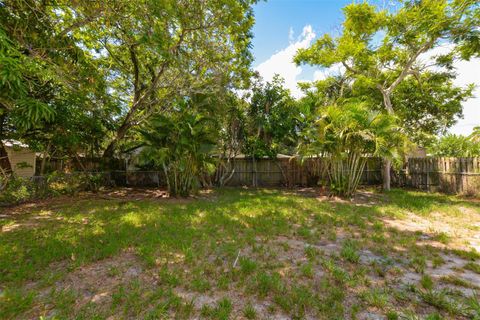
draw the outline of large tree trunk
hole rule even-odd
[[[3,134],[3,130],[5,119],[5,115],[3,114],[0,118],[0,168],[2,173],[4,173],[8,174],[12,172],[12,169],[11,164],[8,157],[8,154],[5,147],[3,143],[4,136]]]
[[[383,190],[387,191],[391,189],[391,160],[384,157],[383,162],[383,171],[382,175],[383,179]],[[394,114],[394,110],[393,109],[390,94],[391,96],[391,91],[387,89],[388,90],[381,90],[383,97],[384,101],[384,105],[388,113],[389,114],[393,115]]]
[[[2,170],[1,171],[7,174],[11,173],[12,171],[11,163],[10,162],[8,156],[8,154],[2,140],[0,138],[0,166]]]
[[[383,161],[383,189],[388,191],[389,189],[390,191],[391,183],[391,160],[386,158],[384,158]]]
[[[118,130],[117,131],[115,136],[111,142],[109,144],[105,150],[103,154],[103,158],[106,159],[112,158],[117,144],[121,139],[123,139],[130,128],[130,124],[125,120]]]

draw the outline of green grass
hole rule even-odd
[[[143,318],[147,319],[190,318],[229,319],[234,314],[250,319],[274,318],[280,314],[294,319],[308,317],[323,319],[339,319],[348,314],[353,316],[365,307],[384,315],[427,314],[432,308],[445,317],[472,317],[478,305],[477,300],[438,290],[428,274],[429,268],[442,266],[445,253],[454,254],[465,260],[464,268],[478,273],[479,253],[458,245],[465,242],[455,235],[470,235],[479,231],[471,226],[480,221],[480,207],[478,203],[451,196],[396,190],[383,194],[374,194],[377,203],[373,206],[337,201],[323,201],[291,191],[274,190],[222,189],[199,199],[155,201],[151,200],[127,201],[120,199],[85,198],[53,203],[42,207],[31,207],[24,212],[1,220],[0,247],[0,319],[52,317],[67,319]],[[383,221],[407,219],[412,214],[432,223],[440,219],[454,231],[449,234],[442,230],[424,230],[420,232],[391,228]],[[410,290],[400,291],[403,273],[416,272],[421,280]],[[426,232],[432,240],[447,246],[447,251],[419,243]],[[450,277],[439,280],[445,285],[473,286],[456,278]],[[463,307],[471,313],[464,315],[459,310]],[[468,216],[461,214],[466,207],[469,211]]]

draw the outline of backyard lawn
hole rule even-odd
[[[223,189],[205,192],[194,198],[179,200],[157,197],[154,191],[122,190],[68,197],[3,209],[0,218],[0,319],[162,319],[444,319],[480,319],[480,202],[451,196],[396,190],[384,194],[363,189],[354,202],[319,196],[316,190]]]

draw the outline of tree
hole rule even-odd
[[[475,157],[480,156],[480,143],[473,141],[468,137],[463,135],[448,134],[437,139],[428,149],[428,151],[431,155],[441,157]]]
[[[277,76],[270,82],[263,83],[260,79],[253,86],[249,104],[246,112],[247,140],[245,144],[245,153],[254,157],[276,157],[279,152],[290,153],[295,149],[297,138],[296,134],[299,121],[299,111],[295,102],[288,89],[283,87],[283,79]]]
[[[8,0],[0,2],[0,139],[11,138],[26,140],[35,148],[45,154],[70,155],[85,154],[96,155],[101,152],[106,158],[112,157],[117,146],[129,135],[134,136],[138,133],[131,130],[149,119],[152,115],[170,111],[179,98],[202,94],[215,94],[223,97],[223,91],[244,86],[249,78],[251,28],[254,21],[251,7],[255,0],[201,0],[131,1],[123,0],[101,1],[65,1]],[[0,143],[0,157],[6,152]]]
[[[382,97],[384,110],[390,114],[395,114],[396,108],[392,102],[392,97],[398,87],[405,79],[419,74],[433,66],[419,63],[420,57],[445,42],[453,42],[457,44],[446,54],[439,56],[433,61],[433,65],[451,67],[453,60],[460,51],[462,58],[471,57],[474,53],[463,50],[467,44],[478,38],[478,27],[480,19],[478,1],[474,0],[451,1],[445,0],[430,0],[412,1],[401,1],[403,7],[393,12],[387,12],[367,3],[351,4],[344,8],[345,18],[340,36],[336,37],[326,34],[318,40],[309,48],[299,50],[295,58],[296,64],[307,63],[324,67],[330,67],[335,64],[340,64],[345,68],[347,76],[377,91]],[[390,189],[390,173],[391,161],[384,159],[384,189]]]
[[[3,1],[0,8],[0,140],[13,138],[28,141],[40,152],[50,144],[39,142],[53,136],[53,130],[63,129],[66,133],[75,129],[62,120],[75,113],[69,108],[74,104],[83,115],[104,107],[100,92],[105,92],[98,69],[93,62],[92,56],[77,44],[65,31],[74,29],[81,26],[69,25],[69,19],[58,19],[53,13],[67,3],[60,1],[50,5],[45,2],[26,0],[19,1]],[[79,132],[85,132],[85,126],[75,130]],[[3,145],[0,141],[0,153],[4,153]],[[8,162],[1,165],[10,169]]]
[[[477,127],[474,127],[472,132],[469,136],[469,139],[474,142],[476,143],[480,143],[480,126],[475,126]]]
[[[216,131],[212,130],[213,126],[212,120],[196,113],[184,109],[167,115],[156,115],[149,120],[147,125],[140,131],[145,142],[145,146],[141,153],[141,157],[144,163],[151,163],[155,166],[163,169],[166,179],[169,192],[171,196],[188,196],[194,190],[198,188],[204,175],[212,174],[215,167],[211,153],[214,149],[216,140]]]
[[[360,182],[366,161],[366,156],[381,156],[391,159],[399,156],[405,144],[404,136],[397,125],[397,119],[393,116],[374,110],[364,102],[352,99],[340,101],[336,104],[319,109],[319,117],[313,127],[307,129],[305,139],[299,146],[299,152],[303,157],[318,156],[326,157],[327,162],[331,193],[349,197],[354,195]]]
[[[248,107],[248,103],[234,93],[228,93],[224,103],[226,105],[218,110],[215,117],[220,126],[219,133],[219,137],[217,145],[219,159],[215,179],[215,183],[220,186],[224,186],[233,176],[235,172],[235,158],[245,150],[246,136],[246,128],[247,118],[246,111]]]
[[[91,21],[82,30],[72,31],[72,36],[85,47],[98,53],[98,59],[107,77],[110,92],[122,109],[122,115],[118,120],[118,126],[105,149],[104,157],[111,157],[119,141],[123,139],[131,128],[137,126],[154,114],[165,112],[171,108],[176,98],[203,92],[211,92],[231,86],[239,86],[248,76],[249,72],[248,68],[252,59],[249,49],[251,35],[250,30],[254,22],[251,6],[255,1],[217,0],[172,0],[160,1],[154,0],[140,1],[115,0],[102,15],[101,19],[87,19],[96,13],[87,12],[85,7],[61,9],[61,16],[80,16]]]
[[[405,132],[414,143],[423,146],[428,146],[435,137],[440,134],[444,134],[457,120],[456,119],[462,117],[462,103],[472,96],[473,86],[469,86],[465,88],[458,87],[453,84],[452,79],[456,76],[450,72],[434,72],[426,71],[414,77],[408,77],[399,85],[392,98],[393,105],[395,105],[396,113]]]

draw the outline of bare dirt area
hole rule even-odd
[[[9,311],[7,319],[36,319],[40,317],[67,319],[286,319],[400,319],[415,315],[421,320],[436,314],[442,319],[470,319],[479,314],[480,268],[476,238],[480,212],[475,204],[434,196],[430,205],[428,195],[401,192],[402,201],[364,189],[353,201],[321,195],[318,190],[224,190],[217,193],[209,191],[191,199],[179,200],[164,198],[161,190],[119,189],[92,195],[82,195],[73,206],[64,201],[70,197],[39,203],[40,207],[18,206],[18,213],[8,216],[0,234],[4,244],[1,249],[5,279],[0,285],[0,306]]]

